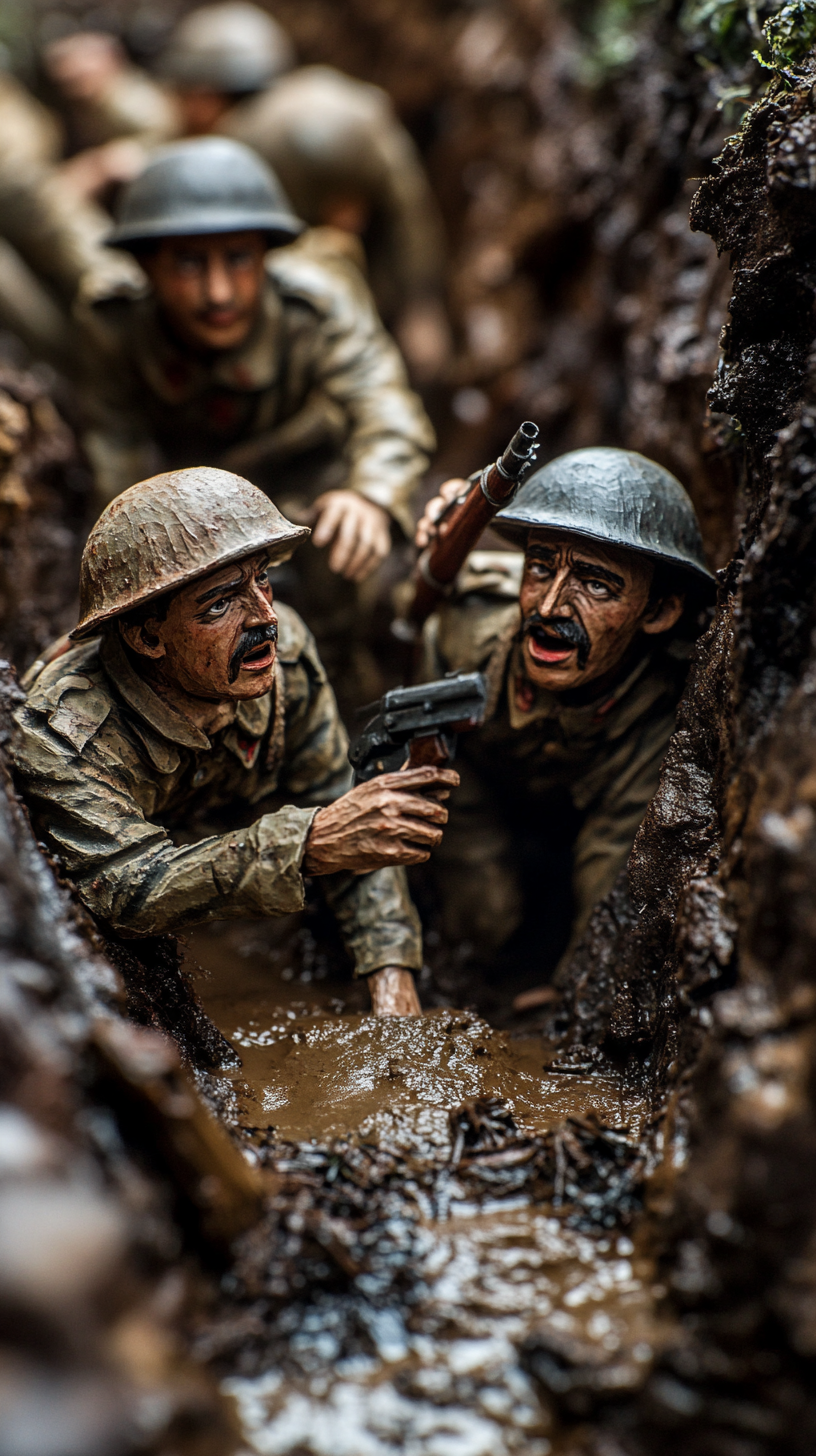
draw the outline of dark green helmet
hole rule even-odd
[[[256,230],[266,233],[271,247],[290,242],[304,230],[305,224],[296,217],[276,176],[254,151],[240,143],[220,136],[187,140],[158,150],[141,174],[124,191],[115,225],[106,240],[109,246],[130,248],[154,239]]]
[[[524,546],[531,528],[550,528],[615,546],[631,549],[688,571],[709,583],[714,580],[705,563],[699,526],[693,504],[678,480],[665,468],[635,452],[609,447],[595,447],[572,451],[544,465],[527,478],[511,503],[497,514],[492,527],[515,544]]]

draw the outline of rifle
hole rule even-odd
[[[455,754],[457,733],[479,727],[484,719],[487,695],[486,680],[480,672],[452,674],[433,682],[390,690],[375,706],[378,710],[349,751],[349,759],[355,771],[354,785],[368,781],[380,773],[395,772],[404,767],[436,766],[450,762]]]
[[[526,421],[518,429],[501,457],[491,465],[470,477],[469,489],[450,503],[438,519],[438,535],[420,557],[414,574],[415,592],[405,618],[394,623],[395,635],[406,640],[414,640],[418,629],[449,590],[470,551],[474,548],[482,532],[499,510],[511,501],[537,453],[539,430],[536,424]]]

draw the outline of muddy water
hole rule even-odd
[[[393,1197],[370,1240],[365,1266],[340,1293],[324,1287],[287,1303],[272,1319],[265,1357],[228,1378],[250,1450],[292,1456],[499,1456],[517,1452],[538,1456],[563,1448],[552,1395],[531,1373],[530,1344],[544,1344],[544,1363],[554,1390],[631,1389],[645,1376],[662,1341],[652,1267],[623,1228],[587,1233],[570,1226],[564,1211],[534,1204],[526,1192],[474,1197],[454,1179],[443,1203]],[[415,1155],[439,1158],[450,1146],[448,1111],[477,1096],[501,1097],[522,1130],[545,1133],[571,1115],[596,1111],[608,1126],[636,1128],[647,1111],[610,1076],[570,1076],[548,1070],[553,1052],[539,1037],[499,1033],[473,1014],[440,1009],[403,1021],[373,1018],[365,1009],[365,989],[334,977],[309,944],[271,938],[267,929],[238,924],[198,932],[190,949],[210,976],[197,984],[206,1008],[239,1052],[244,1065],[230,1074],[243,1126],[316,1147],[356,1133],[368,1143],[409,1147]]]

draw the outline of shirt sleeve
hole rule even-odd
[[[304,646],[297,663],[286,667],[286,768],[279,787],[299,803],[322,805],[334,801],[351,787],[352,776],[348,758],[348,739],[337,709],[335,697],[322,666],[312,637],[300,622]],[[340,874],[320,877],[316,880],[334,914],[357,976],[367,975],[390,964],[418,971],[422,965],[422,940],[418,915],[411,899],[404,869],[387,867],[362,875]]]
[[[305,888],[300,869],[306,839],[316,810],[291,805],[261,817],[248,828],[177,847],[163,828],[146,818],[129,784],[138,772],[138,757],[127,741],[103,730],[79,752],[53,731],[45,715],[24,708],[19,716],[13,756],[17,776],[37,828],[57,853],[88,909],[118,930],[138,934],[177,933],[187,927],[215,919],[288,914],[303,909]]]
[[[312,360],[313,380],[342,410],[349,427],[345,448],[349,471],[346,484],[388,511],[409,538],[413,533],[412,501],[435,441],[433,429],[418,396],[410,388],[399,351],[381,323],[365,281],[352,264],[339,260],[321,265],[322,271],[331,273],[331,288],[324,291],[325,302]]]

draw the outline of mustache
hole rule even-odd
[[[552,618],[544,618],[535,610],[525,618],[522,627],[522,635],[534,635],[540,640],[558,638],[577,650],[577,665],[581,671],[585,667],[591,650],[590,638],[582,622],[578,619]]]
[[[236,680],[244,658],[250,653],[267,642],[276,643],[278,636],[278,628],[276,622],[261,626],[253,627],[243,632],[230,658],[228,672],[228,679],[231,685]]]

